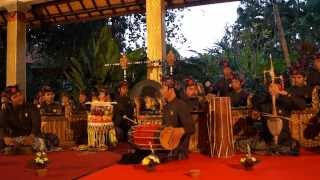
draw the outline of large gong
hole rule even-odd
[[[155,98],[160,98],[161,96],[160,90],[161,86],[161,84],[155,81],[151,80],[145,80],[138,82],[132,89],[130,95],[130,96],[133,100],[136,97],[142,97],[149,96]]]
[[[143,80],[136,84],[131,91],[130,97],[135,100],[135,109],[136,117],[138,124],[142,124],[147,125],[145,124],[161,125],[162,123],[162,116],[161,112],[163,107],[162,104],[160,88],[161,86],[158,82],[151,80]]]

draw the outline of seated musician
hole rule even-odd
[[[269,153],[292,154],[296,155],[299,151],[297,142],[292,139],[289,128],[288,117],[290,117],[291,111],[303,106],[303,102],[299,97],[290,96],[288,92],[284,90],[282,90],[281,85],[276,83],[273,83],[268,86],[268,93],[256,94],[253,98],[253,106],[255,110],[261,112],[263,116],[259,117],[259,118],[262,123],[260,129],[260,135],[268,145],[267,150]],[[270,130],[267,125],[267,122],[269,118],[273,119],[272,115],[273,109],[272,100],[272,96],[276,96],[276,110],[278,118],[282,119],[283,125],[279,136],[278,145],[275,145],[274,142],[273,137]]]
[[[318,112],[315,116],[310,119],[308,125],[307,123],[307,127],[304,129],[303,134],[306,139],[315,140],[320,140],[318,139],[320,136],[320,112]]]
[[[320,53],[319,53],[314,56],[313,65],[312,69],[308,72],[307,77],[307,82],[308,86],[309,86],[313,88],[315,86],[320,86]]]
[[[99,101],[99,97],[98,99],[99,94],[98,90],[95,88],[91,90],[90,95],[90,100],[91,102],[95,101]]]
[[[301,101],[300,102],[295,104],[300,105],[296,107],[295,106],[295,110],[302,110],[306,108],[308,104],[309,105],[310,105],[312,100],[312,90],[308,85],[307,87],[305,75],[303,70],[302,67],[297,64],[298,65],[292,66],[291,71],[291,84],[292,86],[288,89],[288,93],[287,96],[292,97],[297,101]]]
[[[243,81],[244,81],[238,74],[234,74],[234,75],[231,81],[231,90],[228,94],[227,92],[227,96],[229,96],[231,100],[231,103],[232,107],[242,107],[247,106],[247,102],[248,94],[246,91],[242,89],[242,87],[244,83]]]
[[[187,78],[186,80],[185,78],[185,84],[184,95],[182,99],[187,105],[189,107],[189,111],[191,112],[194,111],[199,111],[201,109],[201,105],[198,96],[198,87],[196,82],[192,79],[191,78]]]
[[[87,92],[84,90],[82,90],[79,92],[78,103],[76,107],[76,111],[79,112],[85,112],[90,111],[90,105],[88,104],[86,104],[89,100]]]
[[[185,81],[184,95],[182,99],[187,105],[190,113],[191,113],[192,119],[193,122],[195,127],[195,131],[193,135],[190,137],[189,148],[190,151],[198,151],[199,149],[198,139],[199,139],[199,120],[205,116],[204,112],[208,106],[207,105],[205,100],[204,99],[204,91],[193,79],[189,78],[188,77]]]
[[[16,153],[31,153],[31,150],[45,150],[45,145],[43,140],[39,138],[40,134],[40,114],[38,109],[34,105],[30,105],[25,103],[24,95],[17,86],[8,86],[6,89],[7,94],[11,103],[11,107],[5,110],[0,112],[0,141],[4,142],[5,148],[5,153],[13,154]]]
[[[74,110],[74,107],[75,109],[74,104],[70,95],[68,92],[62,92],[60,98],[60,100],[62,108],[62,112],[65,113],[67,110],[69,114],[70,113]]]
[[[212,94],[214,93],[214,85],[211,80],[207,80],[203,82],[204,87],[205,95]]]
[[[116,96],[115,100],[117,103],[114,107],[114,112],[113,121],[116,128],[116,132],[117,134],[118,140],[126,142],[128,138],[128,130],[129,130],[131,126],[131,122],[130,122],[122,117],[126,116],[132,119],[134,110],[133,103],[128,94],[129,89],[128,88],[128,84],[125,80],[119,83],[117,98]]]
[[[173,151],[173,158],[176,159],[184,159],[188,158],[188,149],[190,136],[194,133],[195,129],[194,123],[192,121],[191,116],[186,103],[181,100],[177,98],[175,90],[175,82],[172,78],[168,77],[170,78],[165,78],[162,80],[161,93],[166,103],[163,110],[163,126],[168,127],[183,127],[185,132],[185,133],[181,139],[179,144],[177,148]]]
[[[218,81],[214,86],[214,88],[213,93],[217,95],[218,96],[226,96],[229,91],[230,93],[231,87],[230,89],[230,85],[233,75],[233,71],[230,66],[228,61],[226,60],[224,60],[221,64],[223,68],[223,77],[219,80]]]
[[[42,104],[44,103],[43,93],[41,89],[36,95],[34,98],[33,103],[36,107],[40,109]]]
[[[40,111],[41,115],[62,115],[62,108],[61,104],[58,103],[54,101],[55,95],[55,94],[52,89],[52,88],[48,86],[43,86],[41,90],[43,95],[43,102],[40,107]]]
[[[175,83],[173,79],[169,78],[164,78],[162,84],[160,91],[163,98],[167,103],[163,110],[163,120],[162,125],[164,126],[162,132],[167,128],[167,129],[171,127],[176,128],[183,128],[184,133],[181,138],[179,142],[173,144],[178,146],[171,151],[167,150],[157,150],[156,154],[160,157],[160,161],[162,162],[174,159],[186,159],[188,156],[188,148],[190,136],[194,133],[195,129],[194,125],[192,121],[190,113],[186,104],[182,100],[178,99],[175,90]],[[134,150],[126,154],[124,154],[120,162],[125,164],[132,163],[140,163],[143,158],[150,154],[150,151],[136,148]],[[148,93],[141,93],[145,96],[154,97],[151,92],[148,91]],[[153,103],[148,102],[146,106],[152,105]],[[172,134],[165,134],[171,136],[171,135],[176,136]],[[169,141],[173,140],[169,138]],[[167,138],[164,140],[168,140]],[[176,139],[172,141],[176,141]]]
[[[107,102],[111,102],[111,98],[108,88],[104,87],[100,87],[99,89],[98,87],[98,101]]]

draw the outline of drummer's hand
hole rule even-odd
[[[279,91],[279,94],[285,96],[286,96],[290,93],[286,92],[288,91],[283,90]]]

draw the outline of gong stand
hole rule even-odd
[[[136,65],[147,64],[147,67],[155,68],[156,67],[161,67],[162,65],[161,61],[158,60],[152,61],[151,60],[141,61],[130,62],[125,54],[122,54],[119,63],[115,63],[107,64],[103,65],[106,67],[116,66],[120,66],[123,71],[123,75],[124,81],[127,81],[127,74],[128,66],[131,65]],[[175,55],[171,49],[167,55],[167,57],[166,62],[168,63],[170,71],[170,76],[174,75],[173,74],[173,67],[176,59]]]

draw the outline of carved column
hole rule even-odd
[[[26,21],[25,15],[26,9],[20,3],[16,2],[6,7],[8,11],[7,16],[7,59],[6,72],[7,70],[6,77],[6,82],[7,86],[12,85],[18,84],[22,91],[26,94]]]
[[[165,33],[165,21],[164,23],[165,11],[164,0],[146,0],[146,9],[147,31],[147,56],[150,61],[158,61],[161,65],[161,61],[164,60],[166,54]],[[157,66],[158,63],[154,63],[152,66],[152,64],[148,66],[147,78],[153,80],[160,82],[160,79],[162,74],[162,70],[161,66]]]

